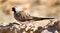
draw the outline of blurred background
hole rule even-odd
[[[0,0],[0,23],[3,24],[2,22],[4,22],[4,24],[6,24],[10,22],[15,21],[14,17],[13,16],[12,7],[14,6],[23,7],[21,8],[25,10],[23,11],[25,11],[31,15],[33,16],[40,17],[53,17],[57,19],[60,19],[60,14],[59,16],[60,12],[60,0]]]

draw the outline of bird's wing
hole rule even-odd
[[[19,12],[21,13],[21,17],[25,19],[32,19],[32,15],[31,17],[29,14],[22,11],[23,12]]]

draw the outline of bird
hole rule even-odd
[[[27,13],[22,10],[17,10],[17,7],[12,7],[12,11],[14,12],[14,17],[17,21],[26,22],[24,21],[29,21],[33,20],[34,21],[44,20],[48,19],[46,20],[51,19],[56,19],[54,18],[45,18],[32,16],[31,15]],[[19,12],[18,13],[18,11],[19,11]]]

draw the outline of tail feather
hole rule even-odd
[[[33,20],[37,21],[40,20],[45,20],[48,19],[46,20],[51,19],[56,19],[54,18],[45,18],[33,17]]]

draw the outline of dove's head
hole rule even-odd
[[[16,12],[17,13],[21,11],[29,13],[30,11],[30,5],[29,4],[25,4],[23,5],[16,5],[12,7],[12,11]]]
[[[14,11],[14,13],[17,13],[24,10],[20,7],[14,6],[16,7],[12,7],[12,11]]]

